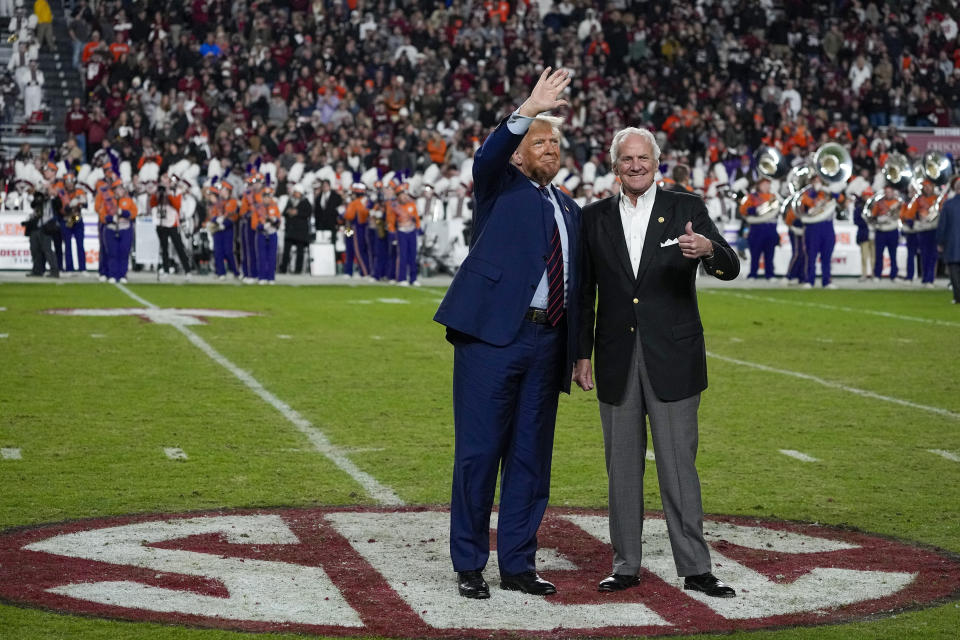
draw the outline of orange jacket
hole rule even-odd
[[[921,195],[910,205],[901,211],[901,220],[911,223],[916,220],[922,220],[926,218],[930,210],[934,205],[937,199],[937,195],[925,196]]]
[[[390,208],[393,210],[393,228],[390,227],[390,218],[388,215],[388,230],[393,231],[399,230],[408,232],[414,229],[420,229],[420,220],[415,203],[413,201],[405,203],[394,202]]]
[[[366,197],[359,197],[349,203],[343,215],[344,220],[350,225],[355,221],[359,224],[366,224],[370,214],[365,202]]]
[[[752,214],[747,213],[751,207],[755,208],[764,203],[768,202],[774,198],[774,194],[770,193],[765,193],[767,194],[757,192],[748,195],[739,207],[739,214],[744,217]]]

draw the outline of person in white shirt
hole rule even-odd
[[[851,89],[854,94],[858,93],[863,83],[871,78],[872,74],[872,67],[863,55],[859,55],[850,69],[848,76],[851,83]]]

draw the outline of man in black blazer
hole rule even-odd
[[[338,192],[331,189],[331,185],[329,179],[323,179],[320,183],[320,189],[314,193],[314,212],[315,229],[318,231],[334,231],[336,227],[338,217],[340,213],[339,209],[344,202],[342,197]],[[333,237],[331,241],[336,240]]]
[[[630,127],[617,133],[610,148],[612,166],[621,183],[621,193],[589,205],[582,211],[579,346],[573,381],[587,391],[594,387],[590,356],[596,354],[596,385],[603,430],[609,486],[610,532],[614,554],[612,574],[600,582],[599,591],[617,591],[636,585],[641,564],[641,540],[644,511],[642,483],[646,448],[645,418],[649,416],[664,512],[678,575],[685,577],[685,588],[718,597],[735,597],[735,591],[712,575],[709,550],[703,536],[701,494],[695,463],[698,436],[697,415],[701,391],[707,387],[705,347],[695,288],[696,271],[701,262],[708,274],[723,280],[733,280],[739,273],[739,259],[709,218],[703,200],[696,195],[658,189],[653,182],[661,153],[651,132]]]

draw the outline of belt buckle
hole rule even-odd
[[[548,321],[546,310],[532,307],[527,310],[526,318],[530,321],[536,324],[546,324]]]

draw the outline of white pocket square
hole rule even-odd
[[[660,243],[660,247],[667,247],[676,244],[678,244],[679,240],[678,238],[673,238]]]

